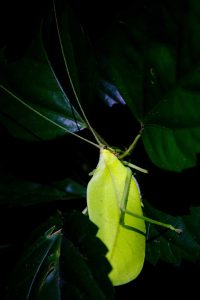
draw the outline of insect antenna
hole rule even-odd
[[[79,97],[76,91],[72,78],[70,74],[70,71],[67,59],[65,55],[60,32],[59,28],[59,24],[56,11],[55,1],[53,1],[53,6],[55,18],[56,25],[58,37],[60,47],[62,54],[63,59],[65,67],[69,80],[73,93],[80,110],[83,117],[87,126],[90,130],[99,146],[102,146],[101,139],[99,139],[99,136],[95,131],[91,125],[84,111],[80,102]],[[72,107],[71,103],[70,106]]]

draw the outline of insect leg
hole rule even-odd
[[[145,216],[136,214],[133,212],[128,210],[127,208],[127,204],[130,186],[132,178],[132,173],[130,169],[131,168],[127,168],[127,175],[126,177],[124,189],[122,197],[121,208],[120,224],[128,229],[131,229],[131,226],[127,226],[124,221],[125,217],[125,214],[131,215],[133,217],[141,219],[149,223],[151,223],[174,231],[181,234],[182,230],[174,227],[173,225],[154,220]],[[131,230],[138,231],[137,229],[133,228]]]
[[[127,167],[127,173],[124,187],[123,196],[122,194],[121,208],[120,208],[121,210],[120,221],[119,221],[122,226],[127,229],[130,230],[137,232],[143,235],[145,235],[145,233],[137,228],[130,226],[126,224],[125,223],[125,215],[127,212],[127,206],[129,191],[132,178],[132,173],[131,169]]]

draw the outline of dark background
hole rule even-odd
[[[140,142],[136,151],[141,153],[142,166],[150,170],[150,175],[139,175],[143,196],[148,195],[148,200],[158,208],[174,215],[188,214],[190,205],[199,205],[199,159],[197,167],[187,170],[179,174],[158,169],[149,160]],[[14,139],[4,128],[0,128],[1,147],[0,160],[1,170],[5,170],[21,177],[31,179],[38,178],[38,173],[41,180],[62,179],[65,175],[65,166],[60,167],[61,161],[53,161],[50,169],[47,153],[50,157],[64,155],[68,150],[68,142],[63,139],[46,143],[40,142],[35,144]],[[174,266],[160,261],[155,267],[146,262],[141,275],[133,283],[116,288],[116,298],[119,299],[149,296],[155,299],[188,293],[192,297],[198,293],[199,271],[199,264],[193,264],[185,261],[179,266]],[[21,1],[5,1],[1,3],[0,18],[0,41],[1,47],[7,46],[6,53],[11,60],[20,57],[25,51],[34,35],[39,29],[41,20],[48,12],[51,1],[29,1],[25,3]],[[19,247],[16,251],[16,257],[6,251],[6,261],[2,260],[2,285],[7,279],[8,275],[20,252],[20,244],[34,227],[42,222],[44,217],[50,216],[58,206],[62,209],[63,203],[59,203],[48,206],[35,206],[27,208],[6,208],[0,212],[1,238],[3,242],[14,241]],[[132,1],[130,6],[129,1],[122,1],[118,4],[114,1],[71,1],[72,5],[92,43],[96,47],[116,17],[122,12],[132,9],[140,11],[151,5],[153,1]],[[123,137],[122,144],[127,144],[132,134],[127,125],[129,118],[129,113],[127,109],[118,106],[111,109],[103,107],[101,112],[104,116],[104,124],[100,130],[105,134],[106,138],[116,142],[120,132]],[[94,168],[97,158],[95,154],[91,164]],[[114,127],[118,133],[114,136]],[[86,146],[85,152],[89,151]],[[23,224],[27,224],[26,229]]]

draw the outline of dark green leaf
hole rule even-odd
[[[118,88],[127,104],[138,121],[144,125],[143,139],[146,150],[149,156],[154,163],[160,167],[171,170],[180,171],[185,168],[191,167],[196,164],[196,155],[200,150],[200,95],[199,91],[200,79],[200,55],[199,39],[200,25],[200,4],[196,1],[187,1],[187,6],[179,5],[179,13],[177,16],[162,3],[157,3],[156,10],[153,4],[151,11],[141,13],[137,16],[132,13],[132,18],[127,17],[123,17],[120,21],[114,32],[107,42],[108,46],[107,54],[108,62],[108,69],[112,80]]]
[[[84,127],[84,122],[72,106],[67,96],[64,92],[54,72],[48,59],[40,36],[38,35],[32,43],[25,56],[18,61],[14,62],[6,63],[2,53],[0,68],[1,69],[0,82],[0,121],[16,136],[25,139],[33,140],[38,138],[48,140],[64,134],[68,131],[73,132]]]
[[[72,299],[113,299],[113,291],[111,283],[108,279],[108,274],[111,269],[111,267],[105,257],[107,250],[101,241],[95,237],[98,228],[93,224],[89,222],[88,218],[81,214],[74,212],[75,213],[66,214],[65,221],[64,234],[67,239],[63,241],[62,257],[64,265],[63,268],[63,287],[66,292],[68,297]]]
[[[111,268],[105,257],[107,250],[101,241],[96,237],[97,227],[89,221],[89,219],[81,213],[75,212],[70,212],[64,215],[58,214],[50,218],[46,223],[35,229],[26,244],[26,248],[13,273],[8,289],[8,294],[6,299],[11,300],[19,299],[24,300],[39,300],[50,299],[54,300],[69,299],[94,299],[109,300],[113,299],[113,288],[111,283],[108,278],[108,274]]]
[[[155,219],[165,223],[171,224],[177,228],[182,229],[182,233],[178,234],[170,230],[164,230],[161,227],[153,225],[148,225],[148,235],[147,248],[146,255],[147,253],[147,258],[151,263],[156,264],[159,259],[163,260],[170,263],[179,264],[183,258],[189,261],[194,262],[200,259],[200,235],[199,231],[200,223],[200,207],[192,207],[189,215],[184,216],[180,217],[174,217],[170,215],[164,213],[154,208],[145,202],[145,210],[152,219]]]
[[[25,206],[40,203],[49,202],[57,200],[67,200],[77,198],[84,198],[86,194],[86,189],[85,187],[69,178],[65,180],[59,182],[45,183],[40,183],[22,180],[14,177],[2,177],[0,183],[0,203],[14,206],[21,205]]]
[[[38,285],[35,292],[35,299],[40,300],[47,300],[45,299],[52,300],[59,300],[61,299],[60,278],[59,274],[60,268],[59,264],[60,260],[60,239],[52,248],[52,253],[49,253],[49,254],[46,260],[44,260],[40,273],[37,280],[38,281]]]
[[[55,231],[53,226],[47,231],[34,243],[28,247],[26,251],[23,255],[21,259],[18,263],[14,271],[10,285],[8,290],[8,294],[7,299],[23,299],[21,300],[30,299],[60,299],[58,291],[59,285],[58,276],[56,276],[58,268],[58,263],[60,254],[61,230]],[[41,295],[46,295],[46,298],[35,298],[35,293]],[[52,286],[50,290],[45,289],[51,281]],[[54,289],[53,294],[56,298],[52,298],[52,289]]]

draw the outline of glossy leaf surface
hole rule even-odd
[[[36,140],[40,139],[45,140],[52,139],[64,134],[68,131],[76,131],[84,127],[84,122],[71,104],[68,97],[62,88],[53,70],[49,61],[42,41],[41,36],[37,36],[28,49],[26,55],[17,61],[11,62],[6,62],[2,54],[1,62],[0,93],[0,115],[2,123],[11,131],[14,136],[30,140]]]
[[[170,230],[165,231],[157,226],[149,225],[149,233],[147,245],[147,258],[151,263],[156,264],[159,259],[163,260],[169,263],[180,264],[183,259],[193,262],[199,261],[200,257],[200,238],[198,229],[200,225],[200,207],[191,207],[190,214],[178,217],[169,215],[154,208],[147,203],[145,203],[145,207],[147,212],[150,217],[160,221],[172,224],[177,228],[183,229],[180,235],[170,231]]]
[[[197,1],[191,1],[185,6],[179,6],[178,3],[171,4],[179,10],[179,15],[175,16],[166,4],[160,3],[155,7],[155,2],[152,6],[149,11],[141,11],[137,17],[132,10],[132,17],[123,15],[113,31],[112,37],[104,42],[110,77],[116,85],[136,119],[144,126],[143,141],[147,152],[151,160],[157,165],[162,168],[177,171],[196,165],[196,154],[200,152],[200,121],[199,117],[200,111],[200,100],[199,85],[200,81],[199,68],[200,61],[199,56],[200,51],[198,42],[200,29],[200,6]]]
[[[51,218],[43,225],[35,229],[26,245],[27,247],[16,267],[14,271],[9,285],[8,294],[6,299],[41,299],[50,299],[59,300],[64,298],[75,299],[98,299],[100,300],[113,299],[113,291],[107,275],[110,270],[110,266],[105,258],[106,249],[104,245],[95,237],[97,229],[93,224],[89,222],[88,218],[77,212],[64,214],[64,216],[58,215]],[[45,229],[53,225],[47,230]]]

